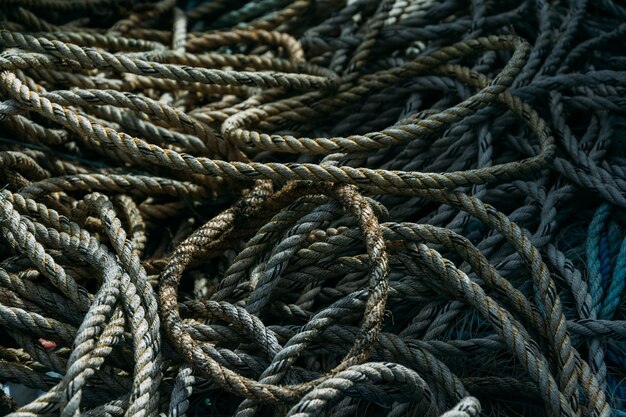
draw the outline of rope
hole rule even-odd
[[[331,417],[362,415],[466,417],[512,415],[562,417],[606,417],[626,414],[626,222],[626,107],[625,8],[614,0],[589,1],[271,0],[250,1],[8,0],[0,4],[0,362],[0,413],[13,417],[186,417],[205,415]]]

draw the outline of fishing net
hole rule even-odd
[[[215,0],[211,1],[69,0],[0,0],[0,242],[0,383],[0,414],[16,417],[288,416],[293,417],[411,416],[454,417],[498,416],[603,417],[626,415],[626,215],[626,3],[618,0]]]

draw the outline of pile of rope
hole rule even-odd
[[[0,413],[17,417],[182,416],[424,416],[471,417],[489,415],[588,417],[626,416],[626,371],[626,4],[619,0],[211,0],[1,0],[0,5],[0,196],[0,380],[9,390],[0,396]],[[13,394],[18,387],[40,392],[28,401]]]

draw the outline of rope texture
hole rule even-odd
[[[0,187],[0,289],[0,407],[3,416],[32,417],[331,416],[407,416],[476,417],[480,414],[563,417],[626,417],[626,55],[626,7],[617,0],[441,0],[210,0],[5,0],[0,3]]]

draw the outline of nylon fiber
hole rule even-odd
[[[468,417],[489,416],[626,417],[626,3],[618,0],[0,0],[0,281],[0,414],[14,417],[387,416]]]

